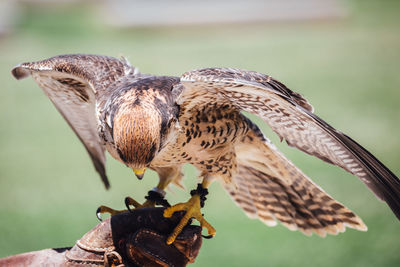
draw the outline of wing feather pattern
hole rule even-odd
[[[113,58],[102,56],[77,54],[79,55],[64,55],[51,58],[41,61],[29,63],[23,63],[15,67],[12,71],[13,76],[17,79],[21,79],[31,75],[43,90],[76,134],[83,144],[88,152],[93,162],[95,168],[99,174],[106,188],[109,188],[109,183],[105,169],[105,159],[104,147],[101,142],[97,131],[98,125],[96,114],[96,96],[101,90],[106,90],[109,85],[120,78],[134,71],[134,68],[130,66],[128,62]]]
[[[184,110],[189,110],[199,106],[205,105],[211,101],[236,106],[238,109],[258,115],[283,139],[290,145],[332,164],[337,165],[361,179],[379,198],[387,203],[400,220],[400,183],[398,178],[371,154],[349,137],[329,125],[313,113],[313,108],[304,98],[290,90],[286,86],[269,76],[255,72],[235,69],[219,68],[208,68],[188,72],[182,75],[181,82],[184,87],[179,97],[178,102]]]
[[[256,126],[252,124],[252,129],[245,137],[241,139],[236,148],[238,168],[238,173],[235,178],[237,185],[236,191],[225,184],[225,187],[237,204],[252,218],[258,218],[267,225],[272,226],[276,224],[276,219],[291,230],[299,230],[308,236],[314,233],[324,237],[327,233],[336,234],[345,231],[345,226],[361,230],[367,230],[366,226],[358,216],[331,197],[315,184],[273,146],[262,134]]]

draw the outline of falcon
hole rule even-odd
[[[132,205],[137,208],[148,207],[158,204],[169,206],[164,197],[166,188],[172,183],[181,185],[183,163],[190,163],[199,170],[201,182],[196,189],[191,191],[189,202],[176,204],[165,209],[164,216],[169,217],[178,211],[186,211],[186,215],[168,238],[167,243],[171,244],[190,219],[195,217],[211,236],[217,232],[204,218],[201,211],[208,193],[207,189],[214,180],[219,180],[233,199],[249,217],[259,219],[271,227],[279,221],[291,230],[298,230],[308,235],[315,233],[321,236],[343,232],[348,227],[363,231],[367,229],[362,220],[350,210],[327,194],[281,153],[263,134],[260,130],[242,111],[252,113],[262,118],[282,140],[286,140],[287,144],[324,161],[338,166],[358,177],[378,198],[387,203],[400,220],[400,183],[398,178],[375,157],[351,138],[334,128],[313,113],[313,108],[307,100],[270,76],[256,72],[230,68],[206,68],[186,72],[181,77],[161,76],[142,74],[126,60],[96,55],[77,54],[56,56],[42,61],[20,64],[11,71],[16,80],[31,75],[43,90],[82,142],[107,189],[109,185],[105,170],[105,149],[116,159],[132,169],[138,178],[142,178],[146,169],[154,170],[159,176],[159,184],[146,195],[146,200],[142,205],[128,196],[125,200],[128,210]],[[101,205],[97,212],[114,214],[121,212]]]

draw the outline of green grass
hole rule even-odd
[[[85,9],[68,8],[60,11],[40,8],[29,11],[13,34],[0,40],[0,80],[2,84],[0,98],[0,257],[33,250],[70,245],[97,222],[94,213],[99,204],[122,208],[123,197],[130,195],[139,199],[158,181],[154,173],[148,173],[143,181],[138,181],[129,169],[109,157],[107,167],[112,186],[111,191],[105,191],[82,145],[32,79],[17,82],[10,75],[11,68],[19,62],[38,60],[64,53],[91,53],[115,56],[124,55],[144,73],[178,75],[193,68],[219,66],[227,66],[254,70],[269,74],[282,81],[290,88],[305,95],[314,106],[317,114],[358,141],[380,159],[395,173],[400,174],[400,122],[400,74],[399,2],[383,1],[378,2],[352,1],[349,17],[340,21],[301,23],[165,28],[146,28],[131,30],[117,30],[106,27]],[[343,234],[324,238],[304,236],[298,232],[292,232],[281,226],[270,228],[255,220],[250,220],[235,205],[217,183],[213,184],[204,213],[219,233],[214,239],[205,241],[195,266],[400,266],[400,224],[387,206],[376,199],[360,181],[336,167],[331,166],[285,146],[266,126],[262,127],[280,149],[330,194],[356,212],[369,227],[368,232],[347,231]],[[188,199],[188,193],[173,187],[175,193],[168,194],[172,203]],[[188,188],[193,188],[196,182],[194,169],[188,165],[185,182]]]

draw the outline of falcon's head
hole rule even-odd
[[[145,168],[148,167],[152,160],[154,158],[160,147],[161,139],[161,117],[156,109],[150,108],[146,109],[139,105],[137,105],[128,110],[120,110],[114,120],[113,133],[115,145],[121,159],[126,165],[134,170],[138,178],[142,178]]]
[[[143,177],[145,170],[150,164],[168,138],[172,124],[177,113],[177,109],[163,93],[152,88],[139,88],[127,91],[119,100],[118,107],[113,120],[113,137],[115,146],[121,159],[128,167],[132,168],[139,179]]]

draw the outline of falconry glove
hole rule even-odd
[[[199,252],[202,242],[200,227],[191,225],[185,227],[174,243],[170,245],[166,245],[166,240],[184,213],[177,213],[169,219],[163,217],[163,208],[149,208],[147,209],[139,209],[117,215],[100,223],[82,237],[72,248],[56,249],[48,249],[11,256],[0,260],[0,266],[44,266],[48,265],[57,266],[167,266],[185,266],[189,263],[193,263]]]

